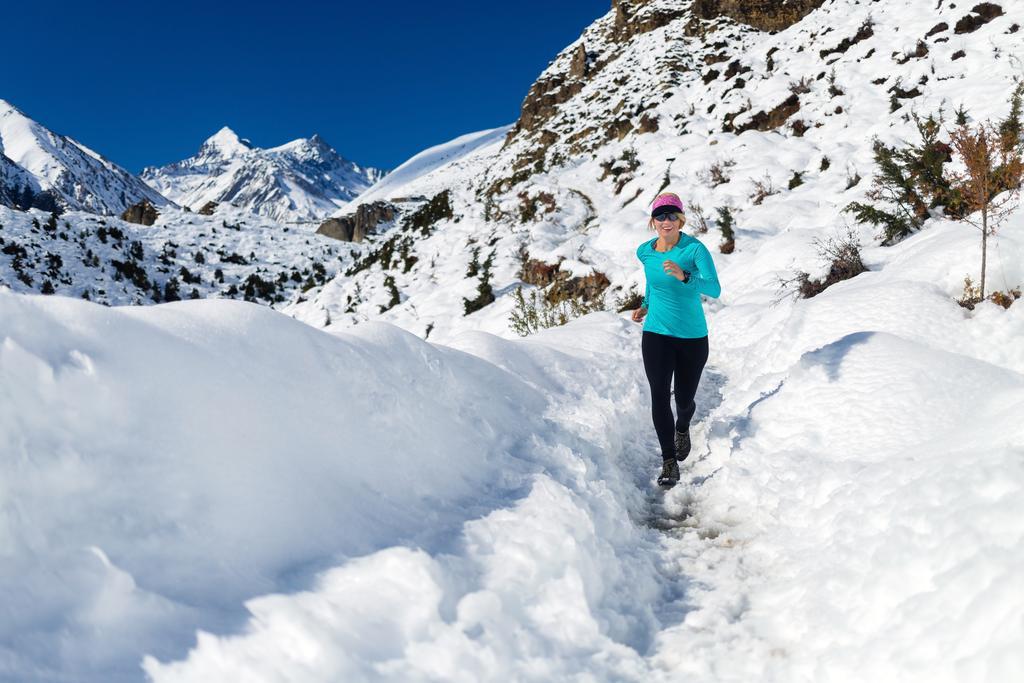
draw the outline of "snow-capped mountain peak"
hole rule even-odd
[[[315,220],[329,215],[377,181],[384,173],[376,169],[363,167],[343,158],[318,134],[266,149],[256,147],[225,126],[204,142],[195,156],[163,167],[149,167],[141,173],[144,180],[165,195],[184,205],[198,209],[208,202],[227,202],[256,214],[280,220]]]
[[[315,134],[309,138],[299,138],[279,146],[268,148],[264,151],[274,154],[291,154],[305,158],[322,157],[327,156],[333,152],[336,153],[322,138],[319,134]]]
[[[0,97],[0,116],[4,115],[11,111],[18,112],[17,108],[13,104],[6,100]]]
[[[201,145],[198,156],[215,155],[226,158],[245,154],[253,150],[253,145],[247,140],[241,139],[231,128],[224,126]]]
[[[20,172],[9,167],[4,173],[3,188],[0,195],[11,195],[15,189],[23,199],[14,205],[45,205],[68,210],[81,210],[105,214],[117,214],[141,199],[146,199],[159,206],[168,204],[167,200],[130,173],[77,141],[54,132],[32,119],[8,101],[0,99],[0,151]],[[36,200],[45,193],[47,200],[41,204]],[[15,187],[7,181],[14,178]]]

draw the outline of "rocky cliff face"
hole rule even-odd
[[[368,234],[372,234],[376,232],[379,225],[393,221],[397,214],[396,207],[388,202],[377,201],[371,203],[359,205],[354,213],[346,216],[328,219],[318,227],[317,233],[343,241],[362,242]]]
[[[549,145],[556,140],[551,131],[543,132],[544,125],[553,119],[561,106],[583,91],[588,82],[594,81],[602,70],[627,52],[633,38],[666,26],[679,19],[687,20],[680,28],[678,37],[699,35],[718,25],[718,20],[725,19],[762,31],[775,32],[789,27],[823,4],[823,0],[613,0],[611,13],[588,29],[582,38],[559,55],[555,62],[534,83],[523,102],[519,119],[508,137],[508,143],[534,135],[542,145]],[[609,132],[605,139],[618,138],[635,129],[645,133],[657,130],[656,118],[642,116],[644,108],[637,111],[616,103],[610,114],[626,113],[605,123]],[[667,56],[663,64],[654,70],[665,74],[675,69],[685,69],[688,63],[679,56],[680,60]],[[627,85],[626,75],[620,73],[612,84],[620,88]],[[522,168],[537,160],[528,154],[518,165]],[[674,86],[678,81],[666,77],[661,83]],[[601,104],[597,97],[588,104]],[[606,114],[598,106],[597,115]],[[666,52],[674,51],[666,44]]]
[[[120,218],[126,222],[138,224],[146,226],[152,226],[156,221],[159,215],[157,210],[151,203],[146,200],[142,200],[128,208],[121,214]]]
[[[694,0],[693,11],[695,17],[702,20],[710,20],[720,17],[727,17],[762,31],[774,32],[783,30],[803,19],[807,14],[823,5],[825,0]]]

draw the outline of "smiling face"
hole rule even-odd
[[[685,222],[685,218],[682,213],[673,213],[650,219],[650,224],[657,234],[668,242],[672,242],[678,239],[678,236]]]

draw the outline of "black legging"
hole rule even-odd
[[[642,335],[642,352],[645,370],[650,386],[652,402],[652,416],[664,459],[675,458],[674,431],[686,432],[696,408],[694,399],[702,371],[709,354],[708,337],[686,339],[644,331]],[[670,396],[673,373],[675,377],[675,401],[678,420],[673,419]]]

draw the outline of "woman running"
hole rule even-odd
[[[632,321],[644,321],[642,337],[642,355],[651,393],[653,422],[660,443],[663,465],[657,484],[668,487],[674,486],[679,478],[678,461],[684,460],[690,452],[689,424],[696,408],[694,399],[702,371],[709,354],[708,332],[700,295],[717,298],[721,291],[711,254],[700,241],[681,232],[685,219],[681,200],[675,193],[663,193],[654,199],[649,227],[656,231],[657,237],[641,244],[636,253],[643,265],[646,279],[646,293],[640,308],[633,311]],[[676,417],[673,417],[670,393],[674,375]]]

